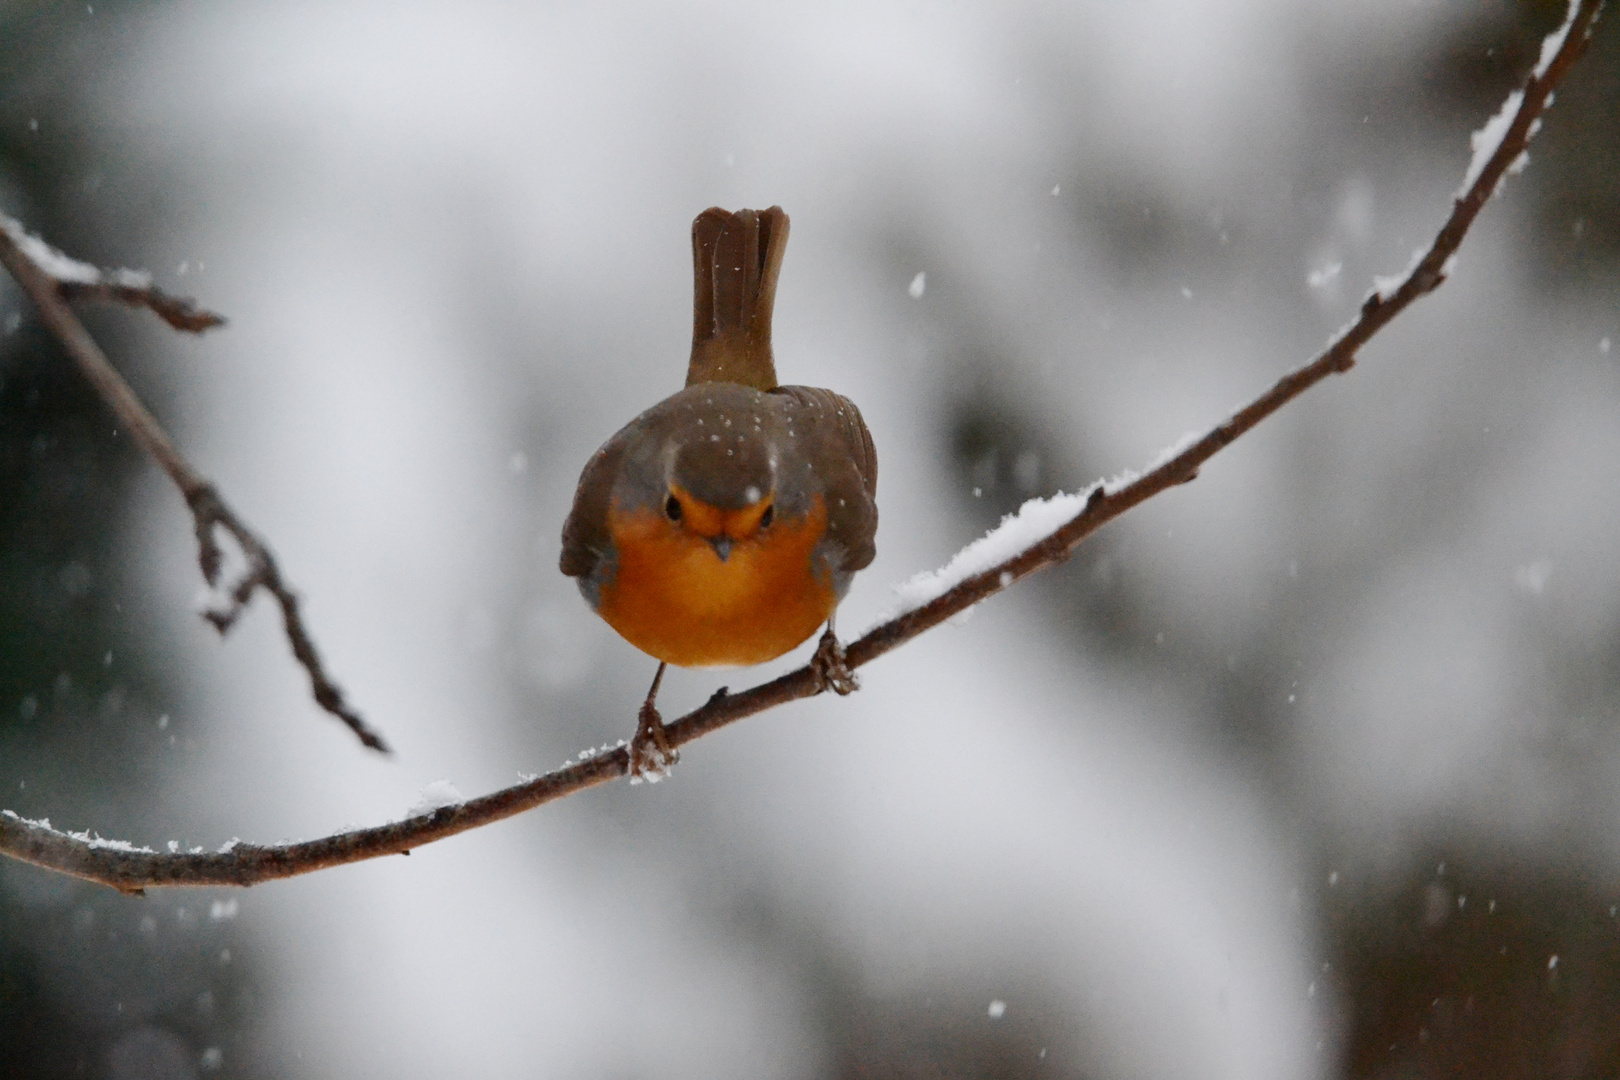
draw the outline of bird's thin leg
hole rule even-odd
[[[661,662],[648,694],[638,713],[638,727],[629,747],[631,783],[645,781],[654,783],[669,775],[671,768],[679,759],[679,752],[669,743],[660,714],[656,707],[655,702],[667,664]]]
[[[842,696],[850,694],[859,688],[859,682],[855,674],[847,666],[844,648],[835,634],[834,616],[829,617],[827,628],[821,638],[811,662],[811,667],[820,685],[821,691],[831,690]]]

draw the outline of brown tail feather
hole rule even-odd
[[[789,218],[778,205],[762,211],[711,208],[698,215],[693,224],[695,288],[693,345],[687,384],[716,381],[738,383],[769,391],[777,386],[771,343],[771,325],[776,285],[789,231]]]

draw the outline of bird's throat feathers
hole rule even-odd
[[[789,520],[776,519],[768,528],[757,528],[733,543],[723,560],[711,540],[652,508],[609,516],[616,558],[611,581],[602,583],[598,613],[626,639],[651,655],[682,667],[755,665],[776,658],[801,643],[831,614],[837,599],[829,572],[815,562],[815,548],[826,532],[827,508],[818,495],[808,514]]]

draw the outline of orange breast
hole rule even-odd
[[[828,618],[837,602],[829,581],[820,581],[812,570],[811,553],[826,530],[826,508],[818,496],[811,513],[796,521],[779,517],[768,529],[735,544],[728,559],[722,561],[711,544],[653,510],[625,514],[609,511],[609,528],[617,555],[617,571],[612,581],[603,583],[598,613],[633,645],[661,660],[683,667],[737,666],[758,664],[778,657],[806,640]]]

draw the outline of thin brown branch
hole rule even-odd
[[[225,324],[225,317],[198,307],[193,299],[170,295],[155,287],[149,272],[124,269],[104,270],[66,255],[26,232],[18,222],[0,213],[0,233],[53,282],[63,299],[113,303],[150,309],[176,330],[198,333]]]
[[[248,564],[244,575],[226,591],[226,605],[203,614],[224,635],[260,587],[270,592],[281,607],[285,629],[295,657],[308,673],[316,703],[345,723],[366,746],[386,753],[386,743],[347,702],[327,673],[301,618],[298,598],[284,580],[274,558],[266,546],[226,504],[214,485],[193,468],[116,369],[71,309],[66,296],[81,295],[124,300],[154,309],[174,326],[177,319],[193,324],[181,329],[203,329],[224,320],[142,284],[142,276],[125,270],[109,275],[62,255],[24,231],[16,222],[0,214],[0,263],[14,276],[35,305],[45,323],[141,449],[153,458],[179,489],[193,515],[202,575],[211,588],[219,589],[222,556],[214,531],[222,527],[237,541]]]
[[[1504,137],[1467,191],[1460,195],[1430,248],[1396,286],[1370,294],[1356,319],[1317,358],[1288,374],[1220,425],[1146,474],[1111,491],[1101,484],[1092,489],[1081,511],[1042,541],[989,569],[962,580],[934,600],[879,625],[846,647],[847,667],[856,669],[1033,573],[1066,561],[1079,543],[1109,521],[1160,492],[1195,479],[1203,463],[1312,386],[1353,366],[1357,351],[1400,312],[1444,281],[1445,267],[1505,172],[1523,151],[1553,89],[1583,51],[1603,0],[1581,0],[1565,39],[1544,71],[1531,77]],[[247,885],[411,850],[427,843],[497,821],[629,773],[629,751],[622,745],[508,789],[383,826],[344,833],[309,842],[272,847],[238,844],[216,853],[160,854],[69,835],[8,813],[0,817],[0,853],[131,892],[157,886]],[[677,747],[743,718],[823,691],[827,681],[808,665],[741,693],[717,692],[706,704],[665,727],[669,743]]]
[[[139,275],[126,279],[121,276],[126,273],[116,271],[95,282],[64,281],[59,284],[60,293],[68,300],[87,300],[149,309],[174,329],[184,332],[199,333],[226,324],[224,316],[199,307],[192,298],[171,295],[147,283]]]

